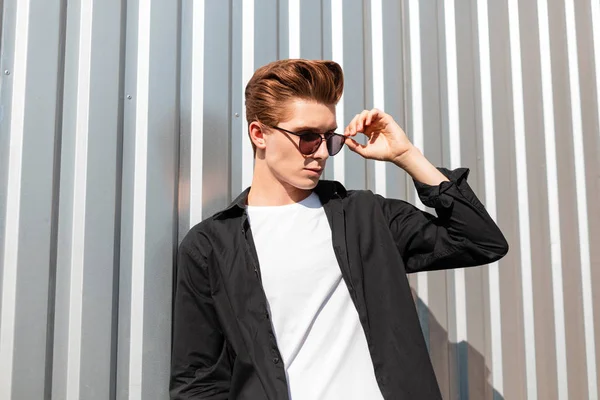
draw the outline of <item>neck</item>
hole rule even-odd
[[[299,202],[308,197],[312,192],[312,190],[304,189],[300,189],[278,179],[266,167],[263,163],[257,160],[255,166],[251,188],[248,197],[248,205],[255,206],[277,206],[291,204]]]

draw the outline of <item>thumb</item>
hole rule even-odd
[[[347,137],[345,143],[348,147],[349,149],[358,154],[364,157],[365,156],[366,146],[359,143],[353,139],[349,137]]]

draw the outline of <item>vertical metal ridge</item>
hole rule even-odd
[[[600,2],[594,0],[590,0],[591,14],[592,35],[594,59],[595,77],[595,89],[597,100],[600,104]],[[598,123],[599,128],[600,126],[600,112],[597,113]]]
[[[144,342],[144,296],[145,278],[146,227],[148,148],[148,129],[150,61],[150,47],[152,15],[152,0],[140,0],[138,11],[139,16],[137,37],[138,41],[135,122],[134,169],[133,196],[133,238],[132,243],[131,317],[129,360],[129,395],[131,399],[142,399],[143,383],[143,377],[142,373],[144,356],[143,350]]]
[[[591,14],[590,18],[592,27],[593,57],[594,66],[596,106],[600,105],[600,2],[594,0],[590,0]],[[596,111],[597,121],[597,125],[600,129],[600,110]],[[600,355],[592,354],[591,356],[596,358],[596,360],[600,360]],[[597,388],[596,397],[594,400],[598,400],[598,390]],[[598,372],[596,372],[596,377],[598,377]],[[600,290],[596,287],[596,291]]]
[[[573,144],[575,171],[578,227],[580,262],[580,270],[582,281],[582,304],[584,316],[583,321],[586,352],[586,360],[588,388],[588,397],[598,398],[595,340],[594,330],[593,305],[591,282],[591,274],[587,201],[587,196],[582,119],[579,70],[577,48],[577,36],[575,24],[575,13],[573,0],[565,0],[565,10],[567,45],[569,80],[570,91]]]
[[[325,5],[324,0],[320,0],[320,19],[321,39],[321,43],[320,50],[321,48],[320,56],[318,56],[322,59],[326,59],[325,50],[326,45],[325,40],[325,20],[324,11]]]
[[[4,1],[0,2],[0,46],[3,42],[4,34],[4,28],[3,30],[4,22],[4,9],[3,2]]]
[[[537,396],[537,381],[535,349],[534,318],[534,313],[532,291],[532,282],[529,215],[527,173],[517,173],[517,184],[519,231],[520,240],[523,308],[526,363],[527,395],[529,400],[535,400]],[[514,124],[514,132],[517,168],[520,171],[526,171],[527,165],[525,150],[526,142],[525,136],[523,94],[519,16],[517,0],[509,0],[508,4],[512,89]]]
[[[408,57],[404,57],[410,59],[410,91],[411,115],[406,117],[407,121],[411,121],[412,129],[412,144],[425,154],[424,141],[423,112],[422,85],[421,46],[421,35],[420,30],[421,26],[420,5],[418,0],[408,0],[408,22],[409,28],[408,35]],[[428,331],[429,321],[429,274],[426,272],[417,273],[417,294],[420,302],[417,302],[418,311],[424,331]],[[411,190],[415,199],[414,203],[419,209],[424,210],[424,206],[420,200],[416,190],[413,186]],[[425,340],[429,350],[431,344],[428,335]]]
[[[332,50],[332,60],[336,62],[343,68],[344,62],[344,56],[343,13],[342,0],[331,0]],[[334,179],[344,185],[345,177],[345,155],[346,149],[344,149],[333,158],[334,175]],[[339,130],[345,128],[344,121],[345,117],[344,102],[344,93],[336,106],[336,122]]]
[[[73,213],[71,235],[71,243],[69,299],[68,325],[67,376],[66,394],[68,399],[76,399],[80,397],[82,329],[83,295],[83,287],[85,258],[87,183],[89,126],[92,38],[94,0],[89,0],[81,2],[77,78],[77,98],[75,144],[75,165],[73,183]]]
[[[63,131],[64,89],[66,62],[65,64],[66,50],[67,0],[61,0],[60,7],[59,47],[58,68],[56,102],[57,106],[55,116],[55,135],[52,195],[50,251],[49,260],[48,299],[47,312],[48,318],[47,327],[44,387],[44,399],[51,400],[53,387],[54,366],[54,349],[56,292],[58,261],[58,241],[60,194],[61,182],[62,139]]]
[[[176,82],[177,82],[175,99],[178,112],[176,127],[177,135],[176,142],[176,160],[175,177],[174,182],[181,182],[181,169],[182,148],[181,141],[183,121],[182,123],[182,96],[183,54],[184,16],[183,18],[184,8],[183,1],[177,2],[177,25],[178,29],[177,36],[177,55]],[[171,317],[174,316],[177,275],[176,269],[179,244],[179,236],[181,225],[181,219],[179,218],[180,202],[180,184],[174,184],[174,189],[173,194],[174,200],[172,214],[173,225],[172,240],[172,260],[171,264],[173,267],[171,283],[170,313]],[[173,351],[173,337],[174,327],[171,323],[170,330],[169,356]],[[204,2],[202,5],[204,11]]]
[[[409,13],[408,17],[409,23],[409,43],[411,80],[412,116],[412,123],[413,127],[412,132],[413,137],[412,141],[414,145],[422,151],[424,151],[423,126],[422,82],[421,73],[421,51],[420,18],[419,4],[418,0],[409,0]]]
[[[231,27],[233,24],[233,0],[229,0],[228,8],[229,12],[228,16],[230,24],[230,29],[228,29],[228,59],[230,60],[227,71],[229,84],[232,85],[234,69],[232,59],[233,61],[233,28]],[[233,200],[233,196],[238,194],[232,190],[234,181],[233,176],[232,160],[233,158],[232,146],[228,146],[229,165],[228,182],[227,190],[228,196],[227,201]],[[231,116],[233,112],[233,90],[228,90],[228,112]],[[231,139],[231,134],[234,126],[232,118],[228,118],[228,132],[230,132],[229,136]],[[279,8],[279,0],[277,0],[277,11]],[[276,25],[279,26],[279,19],[277,19]]]
[[[557,357],[557,377],[558,399],[568,399],[568,384],[566,350],[565,327],[563,290],[561,237],[559,220],[555,217],[559,215],[559,200],[557,184],[557,171],[556,146],[554,115],[550,37],[547,0],[538,0],[537,3],[540,44],[542,95],[542,101],[545,141],[546,169],[546,176],[548,191],[548,213],[549,230],[551,246],[550,250],[554,307],[555,345]]]
[[[454,0],[449,0],[444,2],[444,16],[446,59],[446,73],[448,85],[448,116],[449,130],[450,158],[450,168],[457,168],[461,166],[460,130],[459,107],[458,84],[457,59],[456,38],[455,15]]]
[[[372,65],[373,87],[373,107],[386,112],[385,101],[384,68],[383,37],[383,13],[382,0],[371,0],[371,21]],[[386,162],[379,161],[375,161],[375,189],[377,193],[383,196],[387,196]]]
[[[245,98],[245,87],[252,76],[255,68],[254,53],[254,23],[255,19],[254,10],[255,5],[254,0],[244,0],[242,12],[243,14],[242,31],[242,82],[241,89],[242,93],[241,97],[242,101],[241,108],[241,122],[242,130],[241,134],[242,140],[242,186],[239,190],[243,190],[250,185],[252,181],[254,156],[250,140],[245,133],[247,129],[246,119]]]
[[[289,32],[288,36],[289,40],[289,59],[298,58],[301,56],[300,51],[300,42],[301,38],[300,25],[300,0],[288,0],[288,4]]]
[[[189,215],[188,228],[191,227],[202,220],[203,178],[203,168],[204,114],[204,40],[205,0],[193,0],[192,11],[193,18],[192,23],[192,56],[191,111],[190,146],[189,189]]]
[[[111,341],[111,351],[109,393],[110,399],[113,400],[117,398],[118,371],[119,365],[119,325],[120,315],[119,315],[121,295],[120,279],[121,275],[121,242],[123,185],[124,145],[125,117],[125,88],[126,66],[127,22],[127,2],[121,2],[120,27],[121,36],[119,52],[119,84],[117,133],[116,162],[115,196],[114,201],[115,206],[114,229],[113,284],[112,318]]]
[[[448,128],[450,159],[450,168],[454,169],[461,166],[460,129],[460,122],[458,84],[456,32],[455,21],[455,9],[454,0],[444,1],[444,30],[446,64],[448,122]],[[460,397],[468,396],[468,383],[467,354],[462,345],[468,341],[467,332],[466,287],[464,268],[458,268],[453,271],[454,279],[454,298],[455,338],[457,346],[458,368],[458,388]]]
[[[494,131],[492,97],[490,47],[488,13],[487,0],[477,0],[477,28],[480,69],[481,107],[484,160],[484,176],[486,209],[493,219],[497,220],[495,166]],[[492,364],[492,386],[502,396],[504,383],[503,374],[502,342],[501,331],[501,311],[499,265],[496,261],[488,266],[489,270],[488,286],[490,301],[489,309]]]
[[[409,89],[412,75],[407,74],[406,71],[410,71],[410,62],[406,61],[410,59],[410,23],[409,23],[406,9],[408,0],[401,0],[400,5],[400,12],[401,18],[400,22],[402,26],[401,32],[402,32],[401,50],[402,66],[404,73],[402,78],[403,80],[403,94],[402,96],[405,101],[405,106],[403,109],[403,117],[405,122],[406,130],[408,130],[409,124],[409,106],[408,108]],[[406,190],[408,193],[408,186]]]
[[[3,268],[2,285],[2,307],[0,311],[0,398],[10,399],[12,395],[13,364],[14,350],[16,307],[20,217],[21,189],[24,129],[27,71],[27,62],[29,43],[29,28],[30,0],[17,2],[16,7],[15,40],[13,66],[14,71],[11,103],[10,140],[8,167],[7,199],[6,206]]]

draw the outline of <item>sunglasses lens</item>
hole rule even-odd
[[[313,132],[308,132],[300,135],[300,139],[299,148],[302,154],[306,155],[310,155],[316,152],[321,143],[321,136]]]
[[[333,156],[337,154],[342,148],[345,142],[345,137],[342,135],[337,134],[333,134],[329,137],[328,137],[326,142],[327,144],[327,148],[330,156]]]

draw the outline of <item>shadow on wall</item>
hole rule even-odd
[[[485,399],[496,400],[504,400],[503,396],[491,385],[491,370],[487,367],[484,355],[465,340],[458,343],[450,341],[447,329],[443,327],[423,301],[413,291],[413,295],[425,337],[429,339],[428,346],[434,369],[444,400],[481,400]]]

